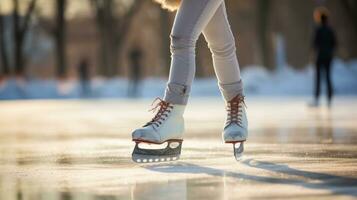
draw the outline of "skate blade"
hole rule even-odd
[[[171,156],[162,156],[146,155],[136,154],[132,154],[132,160],[137,163],[158,163],[169,162],[179,160],[180,156],[181,155]]]
[[[180,157],[182,144],[182,140],[172,140],[170,141],[166,141],[167,143],[166,147],[162,149],[148,149],[140,148],[139,144],[144,141],[136,141],[136,144],[132,154],[132,160],[137,163],[155,163],[164,162],[175,161],[179,159]],[[150,143],[153,144],[155,143]]]
[[[233,143],[233,147],[235,159],[238,161],[240,161],[242,158],[244,150],[244,142],[235,142],[237,143]],[[237,146],[238,145],[240,146]]]

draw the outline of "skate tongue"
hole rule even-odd
[[[242,116],[240,112],[242,112],[240,108],[241,108],[243,105],[246,109],[247,107],[244,100],[245,97],[241,95],[237,95],[237,96],[232,99],[232,100],[228,102],[227,106],[228,118],[226,126],[230,125],[230,124],[234,123],[241,127],[242,127],[241,122],[242,124],[242,120],[241,118]]]
[[[247,108],[247,106],[245,102],[245,96],[241,95],[239,95],[235,96],[235,97],[226,103],[231,104],[235,102],[239,104],[242,103],[243,103],[244,107]]]
[[[158,128],[159,124],[161,124],[160,120],[163,120],[163,116],[167,116],[167,112],[170,112],[170,107],[172,110],[173,106],[169,105],[171,104],[167,102],[158,97],[153,101],[152,106],[158,100],[160,101],[152,108],[148,111],[152,111],[154,112],[159,108],[158,112],[157,113],[151,121],[147,123],[144,127],[148,126],[149,125],[156,125]]]
[[[159,97],[158,97],[156,98],[155,98],[151,105],[152,107],[153,108],[149,109],[149,113],[151,111],[155,112],[156,111],[158,107],[162,107],[163,106],[168,107],[169,103],[165,101]],[[160,101],[157,103],[155,102]],[[155,107],[154,105],[155,103]]]

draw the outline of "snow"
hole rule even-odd
[[[290,67],[285,67],[275,72],[269,72],[263,68],[259,67],[250,67],[241,73],[245,84],[246,93],[251,94],[274,95],[308,95],[312,94],[314,77],[314,66],[310,65],[303,70],[298,71],[293,69]],[[357,94],[357,61],[355,61],[344,63],[340,60],[335,60],[333,64],[332,79],[336,94],[350,95],[351,94]]]
[[[310,65],[302,70],[295,70],[288,66],[280,67],[275,71],[269,71],[262,67],[256,66],[247,67],[241,72],[245,87],[245,91],[247,95],[260,95],[285,96],[310,95],[312,94],[314,75],[314,66]],[[52,80],[40,80],[36,79],[24,81],[9,79],[0,84],[0,99],[50,99],[73,98],[81,97],[81,87],[77,80],[60,81]],[[336,59],[333,64],[333,82],[336,95],[357,95],[357,60],[346,62]],[[124,78],[118,78],[106,79],[97,77],[92,80],[90,97],[97,98],[126,98],[128,93],[128,80]],[[215,78],[196,78],[192,88],[192,97],[198,97],[220,96]],[[152,98],[163,95],[166,83],[166,79],[160,78],[147,78],[141,82],[140,97],[147,98]]]

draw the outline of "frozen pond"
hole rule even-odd
[[[0,101],[0,200],[65,200],[164,199],[213,199],[217,200],[238,199],[357,199],[357,97],[339,97],[331,110],[324,107],[311,109],[306,106],[306,98],[282,98],[254,97],[247,100],[250,134],[245,146],[245,154],[241,162],[235,162],[231,146],[222,142],[220,134],[225,115],[223,101],[218,98],[193,99],[185,112],[186,130],[181,160],[173,163],[139,165],[131,162],[131,152],[134,145],[131,141],[131,130],[143,124],[153,116],[148,111],[152,100],[96,100],[82,101],[78,100],[58,101]]]

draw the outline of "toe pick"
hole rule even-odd
[[[246,138],[245,134],[241,133],[243,132],[237,131],[233,131],[235,132],[231,132],[224,134],[224,140],[227,141],[236,141],[245,140]]]
[[[142,131],[140,130],[135,130],[132,134],[132,139],[140,139],[143,135]]]

